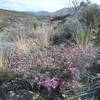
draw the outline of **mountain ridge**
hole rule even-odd
[[[65,15],[73,12],[73,8],[69,8],[65,7],[63,8],[58,10],[54,12],[44,11],[32,12],[28,12],[22,11],[24,12],[18,11],[16,11],[4,9],[0,9],[0,11],[6,11],[13,12],[18,13],[16,12],[21,13],[32,14],[34,16],[48,16],[61,15]]]
[[[30,14],[34,16],[60,16],[69,14],[73,14],[74,12],[74,8],[73,7],[67,8],[69,7],[65,7],[63,8],[53,12],[45,11],[40,11],[36,12],[32,11],[26,12],[28,11],[16,11],[4,9],[0,9],[0,11],[7,11],[17,13],[21,13]],[[100,5],[93,3],[95,4],[91,4],[97,7],[99,9],[100,9]]]

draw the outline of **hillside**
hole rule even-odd
[[[17,12],[4,10],[0,10],[0,40],[5,41],[11,41],[11,38],[16,35],[19,34],[23,33],[27,33],[27,35],[34,36],[31,34],[38,34],[45,33],[45,32],[49,34],[53,34],[55,30],[54,28],[58,28],[65,22],[67,17],[71,15],[61,15],[63,16],[59,15],[61,16],[56,15],[55,17],[55,15],[51,16],[40,16],[41,15],[40,11],[38,14],[39,16],[35,16],[33,14],[22,12]],[[58,13],[62,12],[60,11],[56,12]]]

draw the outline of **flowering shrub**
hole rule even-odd
[[[47,87],[48,90],[55,89],[59,86],[60,82],[58,81],[61,81],[57,78],[53,77],[54,78],[48,79],[42,82],[42,86],[43,84],[46,88]]]
[[[80,71],[76,68],[71,67],[70,69],[69,67],[69,70],[72,74],[73,75],[78,78],[80,77]]]
[[[23,75],[23,77],[27,77],[32,76],[35,81],[40,85],[44,86],[45,87],[50,91],[60,89],[58,90],[62,93],[66,93],[64,92],[70,90],[75,92],[79,85],[80,79],[82,74],[83,76],[86,72],[85,68],[88,67],[90,67],[95,58],[95,54],[92,52],[83,48],[73,47],[69,47],[67,48],[62,45],[60,46],[53,46],[52,48],[48,48],[44,56],[43,57],[39,57],[35,59],[33,59],[24,55],[19,55],[17,54],[14,61],[13,62],[14,70],[18,73]]]

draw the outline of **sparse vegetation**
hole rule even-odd
[[[33,85],[33,88],[29,91],[34,91],[34,92],[39,94],[37,98],[41,98],[35,100],[67,100],[70,96],[74,96],[78,94],[79,93],[79,89],[84,85],[90,84],[91,79],[90,78],[91,73],[90,69],[98,62],[98,45],[100,42],[100,34],[99,30],[100,26],[100,18],[99,20],[100,10],[96,6],[90,3],[81,3],[80,5],[76,4],[75,3],[75,7],[78,6],[78,7],[77,11],[73,14],[66,16],[56,16],[38,17],[26,14],[12,12],[12,15],[8,16],[9,12],[5,13],[8,15],[4,18],[1,16],[3,16],[4,12],[2,12],[0,17],[2,21],[3,18],[3,21],[0,25],[0,80],[1,86],[4,81],[10,81],[13,79],[20,78],[24,79],[28,82]],[[94,40],[94,36],[96,37]],[[47,93],[47,95],[44,94]]]

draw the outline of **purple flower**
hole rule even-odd
[[[75,77],[79,78],[80,76],[80,71],[76,68],[69,68],[69,69],[74,76],[75,74]]]
[[[93,54],[88,54],[91,59],[96,59],[96,56]]]
[[[79,88],[78,87],[79,84],[78,81],[74,80],[73,79],[71,84],[73,89]]]
[[[59,79],[57,78],[52,78],[51,82],[52,84],[52,88],[54,89],[58,87],[59,83]]]
[[[51,88],[55,89],[59,86],[60,82],[59,83],[59,79],[54,77],[55,78],[49,79],[48,79],[42,82],[43,85],[49,90],[53,89]]]

